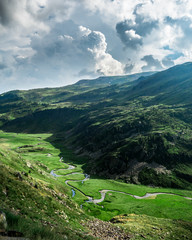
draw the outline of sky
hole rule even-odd
[[[44,87],[56,87],[63,86],[74,83],[80,79],[91,79],[102,75],[111,76],[129,74],[145,71],[158,71],[192,60],[192,0],[0,0],[0,93],[16,89],[26,89]]]

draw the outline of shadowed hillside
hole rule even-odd
[[[140,183],[167,187],[187,188],[191,189],[192,143],[191,144],[192,122],[191,95],[192,89],[192,63],[186,63],[152,75],[133,79],[134,76],[101,78],[90,81],[81,81],[73,85],[56,89],[41,89],[25,91],[17,91],[6,93],[0,96],[2,129],[8,131],[37,133],[48,132],[54,133],[55,137],[75,150],[79,154],[89,155],[90,160],[84,168],[91,173],[114,178],[120,178],[127,182]],[[110,85],[106,86],[109,81]]]

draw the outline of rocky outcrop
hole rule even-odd
[[[128,240],[130,239],[130,235],[122,230],[123,229],[117,226],[114,226],[114,225],[108,222],[106,222],[99,220],[94,220],[92,221],[88,221],[90,222],[86,223],[86,226],[90,229],[91,233],[92,236],[96,237],[101,240]]]
[[[0,232],[5,232],[7,228],[7,224],[6,217],[5,213],[4,213],[0,211]]]

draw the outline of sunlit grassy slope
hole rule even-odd
[[[4,211],[7,217],[9,230],[16,230],[22,232],[27,237],[31,239],[94,239],[90,236],[86,235],[86,231],[80,222],[89,219],[76,204],[71,199],[71,190],[49,174],[51,170],[57,168],[64,168],[65,164],[59,162],[60,151],[45,140],[50,136],[48,135],[36,135],[16,134],[14,133],[6,134],[0,131],[0,209]]]
[[[131,184],[127,184],[118,181],[103,179],[94,176],[82,184],[83,174],[82,166],[86,163],[87,159],[75,156],[72,151],[63,146],[54,147],[50,142],[50,134],[21,134],[0,132],[0,152],[1,156],[0,161],[1,166],[0,171],[0,177],[1,181],[0,190],[1,195],[0,200],[0,208],[6,212],[8,220],[9,229],[14,229],[22,232],[32,239],[64,239],[67,237],[70,239],[93,239],[86,234],[86,230],[80,223],[89,221],[88,214],[105,220],[109,220],[114,217],[113,222],[122,226],[132,234],[133,239],[142,239],[142,234],[149,239],[155,239],[159,236],[169,239],[174,236],[180,237],[185,236],[183,239],[190,239],[191,235],[191,207],[192,201],[183,198],[182,196],[192,197],[191,191],[161,188],[155,188]],[[103,189],[116,190],[141,196],[148,192],[162,192],[175,193],[181,196],[164,195],[147,199],[139,200],[121,193],[108,192],[105,201],[97,205],[85,202],[87,199],[83,194],[96,198],[100,198],[99,191]],[[69,181],[70,185],[75,187],[76,196],[72,198],[71,187],[65,184],[66,179],[77,180],[81,180],[78,182]],[[51,170],[56,170],[55,173],[63,175],[57,178],[50,175]],[[71,170],[67,169],[69,164],[73,165],[75,168]],[[121,214],[127,214],[127,217],[115,217],[115,216]],[[65,175],[73,172],[77,172],[80,174],[72,175]],[[140,222],[142,218],[145,223],[146,227]],[[59,161],[62,156],[64,161]],[[83,203],[83,209],[79,208]]]

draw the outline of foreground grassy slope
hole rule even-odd
[[[85,229],[79,222],[87,220],[89,219],[76,204],[69,198],[71,191],[52,177],[50,175],[50,169],[57,167],[61,167],[61,163],[59,161],[59,151],[43,140],[49,136],[47,135],[31,135],[3,134],[1,131],[0,136],[1,141],[0,146],[0,183],[0,209],[6,213],[8,220],[8,226],[10,230],[16,230],[22,232],[27,237],[31,239],[94,239],[88,235]],[[52,157],[47,157],[49,153]]]
[[[132,233],[132,239],[135,240],[141,239],[156,240],[162,239],[171,240],[191,239],[192,235],[191,234],[191,224],[186,222],[170,220],[171,219],[159,218],[151,217],[144,215],[129,214],[125,214],[116,217],[111,220],[114,223],[124,228],[128,231]]]
[[[157,236],[166,239],[191,239],[191,201],[178,196],[165,195],[147,199],[139,200],[119,193],[111,192],[107,193],[105,201],[96,205],[92,203],[84,202],[88,199],[81,192],[95,198],[100,198],[99,190],[108,189],[121,191],[141,196],[148,192],[165,192],[174,193],[184,196],[192,197],[191,191],[177,190],[176,189],[154,188],[124,183],[112,180],[101,179],[95,176],[88,180],[82,183],[82,175],[65,175],[74,172],[83,173],[82,167],[86,163],[87,159],[75,156],[71,151],[60,145],[59,139],[55,139],[48,134],[21,134],[0,132],[0,151],[1,155],[0,162],[1,166],[0,171],[0,179],[2,184],[0,186],[0,209],[6,212],[8,220],[9,229],[23,232],[28,237],[32,239],[94,239],[87,227],[90,227],[90,217],[87,215],[95,216],[104,220],[111,220],[115,225],[123,227],[128,232],[132,239],[143,239],[143,235],[148,239],[158,239]],[[68,179],[81,181],[77,182],[69,181],[69,183],[81,191],[75,190],[75,195],[72,199],[71,187],[67,186],[65,182]],[[55,170],[55,173],[62,175],[57,178],[50,175],[51,170]],[[98,225],[97,220],[92,219],[92,225],[95,220],[94,230]],[[76,168],[72,169],[68,169],[68,164],[72,164]],[[126,214],[126,216],[115,217],[120,214]],[[54,145],[49,142],[54,140]],[[78,207],[83,203],[83,208]],[[145,223],[140,223],[142,218]],[[60,161],[60,157],[63,157],[63,161]],[[102,222],[101,225],[106,226]]]

